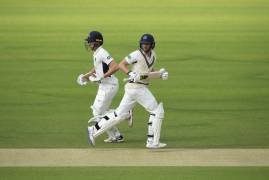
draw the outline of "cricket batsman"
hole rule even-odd
[[[88,126],[89,140],[89,144],[95,145],[95,138],[97,137],[108,129],[118,124],[128,116],[128,112],[138,103],[144,107],[149,114],[148,127],[148,135],[146,143],[146,148],[162,148],[166,146],[166,144],[160,142],[160,136],[162,121],[164,117],[164,113],[163,104],[161,103],[158,104],[155,98],[148,88],[149,83],[150,79],[157,79],[157,78],[165,80],[168,79],[168,72],[163,68],[158,71],[154,71],[153,67],[156,62],[156,54],[154,50],[155,44],[154,37],[150,34],[143,34],[140,40],[140,48],[133,52],[123,59],[119,65],[120,70],[128,75],[127,82],[125,86],[125,93],[118,108],[113,112],[109,113],[97,123],[93,126]],[[129,70],[128,66],[131,66],[131,70]]]
[[[92,119],[95,123],[100,121],[104,114],[109,110],[111,103],[117,92],[119,87],[118,80],[113,74],[118,70],[118,65],[107,51],[102,47],[103,43],[103,37],[101,33],[97,31],[93,31],[89,33],[89,36],[85,40],[85,46],[87,50],[93,52],[93,61],[94,67],[90,71],[85,74],[81,74],[77,79],[77,83],[82,86],[86,85],[90,81],[99,84],[98,91],[93,104],[91,107],[92,111],[93,118],[90,119],[90,122]],[[103,141],[107,143],[118,142],[123,142],[124,138],[119,131],[116,126],[112,126],[107,129],[108,138]],[[129,116],[130,118],[130,113]]]

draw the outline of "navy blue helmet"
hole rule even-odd
[[[144,44],[151,44],[151,48],[154,49],[155,45],[155,41],[153,36],[150,34],[143,34],[140,40],[140,47],[141,49],[141,45]]]
[[[85,40],[89,43],[94,42],[98,42],[101,46],[103,43],[103,37],[101,33],[97,31],[91,31],[88,36]]]

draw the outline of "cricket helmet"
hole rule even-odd
[[[101,33],[97,31],[91,31],[88,36],[85,40],[86,41],[89,43],[94,42],[98,42],[101,46],[103,43],[103,37]]]
[[[142,44],[151,44],[151,48],[154,49],[155,45],[155,41],[153,36],[150,34],[143,34],[140,39],[140,48],[142,48]]]

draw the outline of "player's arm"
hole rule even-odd
[[[119,65],[118,66],[120,70],[126,74],[128,74],[130,72],[128,68],[129,63],[124,59],[119,63]]]
[[[118,64],[114,61],[116,60],[112,60],[108,65],[109,66],[109,70],[104,74],[104,78],[108,77],[113,74],[117,71],[118,71],[119,67],[118,69]]]
[[[131,82],[131,81],[134,82],[138,82],[140,79],[140,74],[138,72],[134,72],[129,70],[128,65],[134,64],[137,63],[137,57],[138,53],[140,53],[139,51],[135,51],[133,52],[127,56],[121,61],[119,65],[119,69],[123,72],[128,75],[128,76],[127,80]]]
[[[122,60],[119,64],[119,69],[123,72],[128,75],[130,75],[130,73],[133,73],[129,70],[128,65],[129,65],[137,63],[137,57],[139,53],[140,55],[140,52],[139,51],[135,51],[131,53]]]
[[[92,68],[90,71],[85,74],[84,74],[82,78],[88,81],[90,76],[92,76],[95,72],[95,68]]]
[[[123,72],[128,75],[128,78],[124,79],[124,81],[129,81],[136,82],[140,80],[141,79],[139,73],[130,71],[128,68],[128,66],[130,63],[125,59],[124,59],[120,62],[119,67],[119,69]]]
[[[85,74],[80,74],[77,79],[77,83],[82,86],[87,84],[88,80],[89,82],[89,77],[93,75],[95,73],[95,69],[93,67],[90,71]]]

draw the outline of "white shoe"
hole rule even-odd
[[[133,110],[132,108],[129,112],[129,116],[127,120],[128,122],[128,126],[130,129],[133,125]]]
[[[90,145],[95,146],[95,141],[93,135],[94,131],[94,127],[92,126],[88,126],[87,131],[88,129],[88,141]]]
[[[119,143],[124,142],[124,137],[121,135],[116,138],[109,137],[103,141],[106,143]]]
[[[152,149],[156,149],[163,148],[167,146],[167,144],[163,143],[154,144],[152,143],[147,143],[146,146],[146,148]]]

